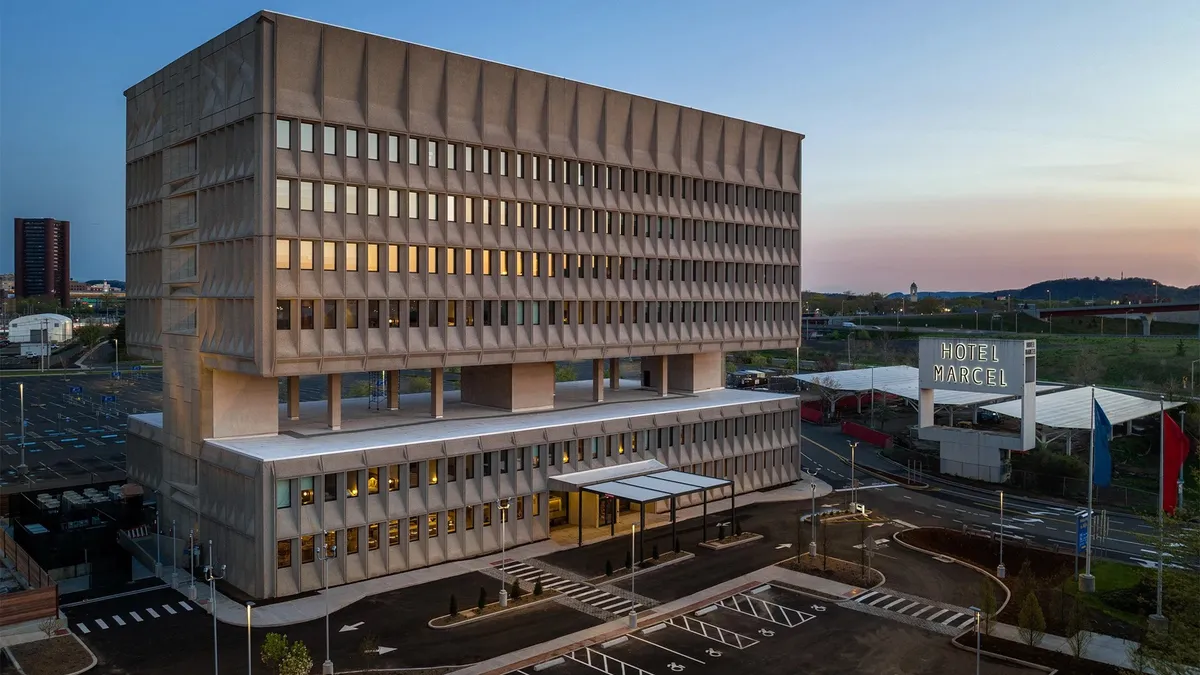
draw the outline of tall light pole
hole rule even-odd
[[[178,570],[177,563],[178,543],[176,539],[176,520],[172,519],[171,529],[172,547],[172,554],[173,558],[172,565],[172,589],[177,588],[177,574]]]
[[[194,572],[195,556],[195,530],[191,529],[189,535],[189,549],[188,553],[189,561],[189,598],[194,601],[197,596],[195,586],[195,576]]]
[[[115,364],[115,368],[118,373],[120,372],[119,353],[119,340],[115,338],[111,340],[114,344]]]
[[[1163,501],[1166,491],[1164,466],[1165,458],[1165,398],[1160,394],[1160,439],[1159,464],[1158,529],[1156,603],[1156,612],[1149,617],[1149,626],[1151,630],[1156,630],[1165,633],[1168,626],[1168,621],[1163,612],[1164,528],[1165,530]],[[1157,294],[1157,284],[1155,286]]]
[[[981,631],[980,632],[981,614],[981,609],[973,606],[967,608],[973,612],[975,621],[976,643],[976,664],[975,671],[976,675],[980,675]]]
[[[1195,380],[1196,378],[1196,368],[1197,364],[1200,364],[1200,359],[1192,361],[1190,365],[1190,379],[1189,381],[1190,389],[1193,396],[1195,394],[1196,386]]]
[[[810,522],[811,526],[811,535],[809,547],[809,555],[815,559],[817,554],[816,531],[816,507],[815,503],[816,499],[816,475],[814,471],[812,475],[811,490],[812,493]]]
[[[499,603],[502,608],[507,606],[508,594],[505,585],[507,581],[504,562],[505,558],[506,530],[507,514],[510,504],[508,499],[497,499],[497,505],[501,522],[502,535],[501,536],[501,578],[502,582],[499,594]]]
[[[1052,293],[1050,289],[1047,289],[1048,303],[1048,308],[1052,308]],[[1048,317],[1049,327],[1049,331],[1052,336],[1053,332],[1053,317],[1052,315]]]
[[[24,382],[18,384],[19,391],[20,407],[20,441],[21,449],[20,453],[21,459],[20,463],[17,468],[18,473],[23,474],[27,473],[28,469],[25,457],[25,430],[26,422],[24,412]]]
[[[851,461],[850,465],[851,471],[851,504],[852,508],[856,508],[857,502],[857,489],[855,477],[855,453],[858,442],[848,442],[851,452]]]
[[[635,593],[636,574],[637,566],[636,544],[637,524],[631,524],[631,580],[630,591],[631,595]],[[629,625],[630,629],[636,629],[637,625],[637,618],[636,611],[631,607],[629,614]]]
[[[217,635],[217,618],[215,608],[215,601],[216,597],[215,588],[215,581],[221,579],[225,578],[226,565],[221,565],[219,575],[213,565],[213,550],[212,539],[208,540],[209,556],[209,563],[204,569],[205,576],[210,585],[210,592],[209,605],[213,620],[213,653],[214,675],[220,675]]]
[[[247,629],[247,675],[252,675],[252,665],[253,661],[252,654],[252,619],[251,610],[255,603],[248,600],[245,604],[246,609]]]
[[[328,570],[327,566],[329,558],[337,555],[337,544],[331,546],[327,544],[327,537],[328,533],[323,531],[322,535],[326,540],[316,547],[316,553],[322,564],[322,571],[325,601],[325,636],[326,658],[322,666],[322,675],[333,675],[334,669],[330,654],[329,621],[329,597]]]
[[[1005,579],[1006,571],[1003,560],[1004,528],[1004,495],[1003,490],[999,490],[999,497],[1000,519],[1000,534],[999,563],[997,569],[997,577],[1001,579]]]
[[[156,576],[161,578],[162,574],[161,543],[161,529],[160,525],[161,505],[159,502],[160,495],[158,489],[154,490],[155,498],[155,507],[156,511],[155,516],[154,523],[156,531],[156,563],[155,570]]]

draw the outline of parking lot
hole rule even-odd
[[[736,674],[851,673],[878,674],[897,673],[926,674],[974,671],[974,655],[951,647],[946,638],[904,624],[850,610],[839,605],[773,586],[767,585],[729,596],[698,610],[648,625],[620,638],[582,648],[532,666],[510,671],[510,675],[594,675],[598,671],[612,675],[668,675],[672,673]],[[1009,665],[984,661],[981,672],[996,675],[1033,672]]]

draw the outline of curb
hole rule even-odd
[[[689,560],[695,557],[693,553],[681,550],[680,555],[668,561],[659,563],[643,568],[638,568],[638,572],[645,574],[653,572],[659,569]],[[605,584],[609,584],[617,582],[632,576],[632,572],[625,572],[619,575],[608,576],[602,575],[598,577],[589,578],[584,580],[587,583],[597,587]]]
[[[882,571],[874,568],[869,568],[873,573],[879,575],[880,581],[872,586],[862,590],[872,590],[886,584],[886,577]],[[832,556],[820,556],[823,557],[827,557],[834,560],[852,565],[859,565],[857,563]],[[797,558],[810,555],[806,552],[797,556]],[[843,602],[849,599],[846,598],[839,598],[837,602]],[[802,572],[800,573],[809,574],[806,572]],[[800,570],[793,570],[798,572]]]
[[[501,610],[480,616],[462,620],[451,624],[443,625],[434,625],[435,621],[446,618],[451,615],[444,615],[430,619],[427,623],[428,627],[435,630],[447,630],[473,623],[482,621],[499,616],[538,605],[554,599],[561,594],[553,591],[553,594],[515,607],[508,607]]]
[[[1006,596],[1004,602],[999,605],[995,613],[996,618],[1006,608],[1011,599],[1011,590],[997,577],[990,572],[971,563],[962,560],[955,557],[930,551],[903,541],[899,536],[905,531],[901,531],[893,534],[892,539],[906,548],[923,553],[932,557],[940,555],[949,559],[958,564],[974,570],[984,575],[988,578],[996,582],[1004,591]],[[946,528],[916,528],[919,529],[948,529]],[[973,632],[972,629],[966,632]]]
[[[76,642],[91,658],[91,663],[83,668],[65,675],[80,675],[94,668],[98,663],[98,658],[76,634],[69,632],[64,635],[58,636],[54,636],[64,638],[69,637],[73,638]],[[26,672],[21,666],[16,658],[12,653],[9,647],[5,646],[3,650],[9,660],[12,662],[17,673],[24,675]],[[42,640],[37,640],[33,642],[39,642]]]
[[[718,551],[736,547],[752,543],[764,539],[763,535],[755,533],[753,537],[749,537],[725,544],[714,544],[707,542],[701,542],[697,545],[708,549]]]
[[[1005,661],[1051,674],[1057,673],[1057,669],[1051,667],[1033,663],[1020,659],[980,649],[979,654],[987,656],[991,658]],[[955,648],[972,653],[976,652],[975,648],[960,644],[956,641],[968,633],[964,633],[951,639],[951,645]]]

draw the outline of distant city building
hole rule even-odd
[[[0,298],[7,298],[15,294],[15,274],[11,273],[0,274]]]
[[[917,283],[913,282],[910,287],[910,291],[909,300],[914,303],[918,301],[918,288]]]
[[[70,223],[49,218],[16,218],[14,223],[15,293],[17,297],[55,296],[61,307],[70,307]]]
[[[645,516],[797,480],[800,470],[797,398],[791,394],[725,389],[725,352],[797,348],[800,343],[800,134],[408,43],[263,11],[127,90],[127,342],[131,354],[163,360],[163,412],[129,416],[128,477],[160,495],[158,519],[199,531],[217,564],[229,564],[225,582],[259,599],[315,591],[322,585],[318,548],[330,553],[328,584],[336,585],[458,559],[548,538],[553,528],[582,540],[584,530],[620,531]],[[341,397],[343,373],[372,373],[373,393],[344,403]],[[559,382],[555,362],[589,360],[591,381]],[[300,376],[326,377],[328,400],[300,403]],[[428,393],[399,394],[400,370],[420,370]],[[458,391],[444,391],[447,368],[457,368]]]

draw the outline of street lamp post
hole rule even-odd
[[[1048,288],[1047,292],[1048,298],[1048,308],[1052,308],[1052,292]],[[1049,327],[1049,331],[1052,336],[1053,332],[1053,317],[1052,315],[1048,317]]]
[[[115,368],[118,373],[120,372],[119,353],[119,340],[114,338],[112,341],[114,345],[115,363]]]
[[[999,497],[1000,519],[1000,530],[999,563],[997,569],[997,577],[1001,579],[1005,579],[1006,571],[1003,559],[1004,531],[1004,495],[1003,490],[999,490]]]
[[[23,474],[27,473],[28,469],[25,457],[25,430],[26,422],[24,412],[24,383],[19,383],[18,387],[19,391],[20,407],[20,443],[21,447],[20,452],[21,461],[17,468],[18,473]]]
[[[177,564],[177,559],[178,547],[176,539],[176,523],[175,519],[172,519],[171,531],[172,545],[172,579],[171,584],[173,589],[177,587],[177,573],[178,569]]]
[[[817,554],[816,531],[816,507],[815,503],[816,499],[816,474],[812,474],[811,490],[812,494],[811,503],[811,514],[810,518],[811,528],[811,535],[809,547],[809,555],[815,559]]]
[[[213,653],[214,675],[220,675],[217,635],[217,618],[215,608],[215,601],[216,597],[215,588],[215,581],[225,578],[226,565],[221,565],[219,575],[215,570],[213,563],[213,551],[212,540],[208,540],[209,556],[209,563],[204,569],[205,576],[210,585],[209,607],[213,618]]]
[[[631,595],[635,593],[636,574],[637,566],[636,544],[637,524],[631,524],[631,580],[630,591]],[[637,618],[636,611],[631,607],[629,614],[629,625],[630,629],[637,629]]]
[[[189,549],[188,553],[189,563],[189,598],[194,601],[197,597],[195,586],[195,576],[194,572],[195,556],[195,530],[191,529],[189,535]]]
[[[1200,359],[1192,361],[1190,365],[1190,378],[1189,383],[1191,392],[1194,396],[1196,389],[1196,370],[1197,364],[1200,364]]]
[[[502,500],[498,499],[497,502],[501,523],[502,534],[501,535],[501,577],[502,582],[499,594],[499,603],[502,608],[507,607],[508,593],[506,588],[505,555],[506,533],[507,512],[510,505],[508,499]]]
[[[246,609],[247,629],[247,675],[252,675],[252,665],[253,661],[252,654],[252,619],[251,610],[255,603],[248,600],[245,604]]]
[[[851,452],[851,461],[850,465],[851,471],[851,508],[855,510],[857,503],[857,488],[855,476],[855,453],[858,442],[848,442]]]
[[[976,658],[975,671],[976,675],[980,675],[981,632],[980,628],[981,618],[981,609],[973,606],[967,608],[972,611],[975,619],[976,645]]]
[[[326,537],[326,542],[316,546],[316,553],[322,564],[322,571],[325,601],[325,636],[326,658],[322,666],[322,675],[333,675],[334,668],[330,653],[329,608],[328,559],[337,555],[337,544],[331,546],[327,544],[327,532],[323,532],[321,536]]]

